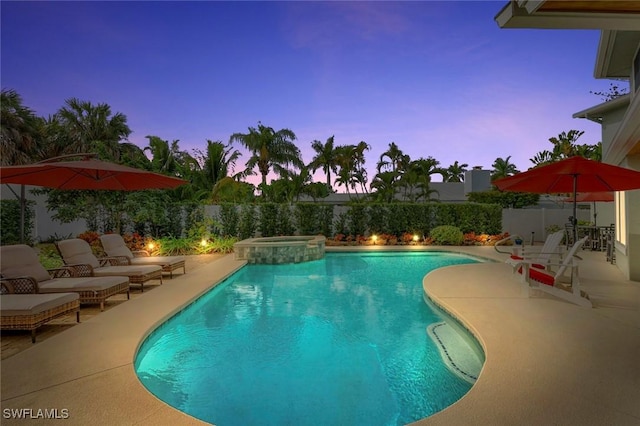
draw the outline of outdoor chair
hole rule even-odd
[[[2,279],[0,283],[0,328],[4,330],[30,330],[32,343],[36,342],[36,329],[42,325],[56,318],[75,312],[76,316],[76,322],[80,322],[79,310],[80,302],[78,293],[65,293],[37,294],[35,285],[30,287],[24,284],[18,291],[9,281]]]
[[[73,267],[77,276],[93,276],[97,277],[114,276],[127,276],[131,284],[140,285],[142,292],[144,289],[144,283],[152,279],[159,279],[162,285],[162,270],[160,266],[156,265],[126,265],[112,266],[118,264],[118,260],[111,258],[104,258],[98,259],[93,253],[88,243],[81,239],[77,238],[59,241],[56,246],[65,264]]]
[[[539,250],[532,246],[523,247],[521,255],[513,254],[510,257],[506,262],[512,265],[514,272],[516,271],[516,267],[524,260],[530,261],[532,266],[539,269],[546,269],[554,256],[556,261],[560,259],[561,255],[561,251],[559,249],[564,235],[564,231],[558,231],[549,235],[548,235],[543,246]]]
[[[105,252],[109,257],[118,259],[120,264],[131,265],[158,265],[162,267],[162,271],[170,274],[170,278],[172,278],[174,270],[182,268],[184,273],[186,273],[185,258],[181,256],[150,256],[149,252],[142,250],[132,252],[127,246],[122,236],[118,234],[106,234],[99,237]]]
[[[533,262],[524,259],[520,261],[518,265],[522,267],[521,272],[523,279],[530,288],[539,290],[584,307],[593,307],[586,294],[580,290],[580,284],[578,270],[578,265],[581,258],[576,255],[578,249],[582,248],[588,237],[583,237],[572,246],[564,259],[561,263],[557,263],[558,268],[557,272],[553,273],[533,267]],[[564,275],[566,271],[570,271],[570,278],[568,284]]]
[[[126,293],[129,300],[129,280],[128,276],[78,277],[79,275],[73,267],[66,267],[47,270],[41,265],[34,249],[26,245],[9,245],[0,247],[0,257],[3,261],[0,265],[0,272],[4,280],[11,284],[13,288],[19,290],[24,288],[28,290],[18,292],[28,292],[32,289],[41,294],[70,292],[78,293],[81,304],[99,303],[103,312],[105,300],[117,294]]]

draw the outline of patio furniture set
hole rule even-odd
[[[46,270],[40,263],[36,251],[25,244],[0,246],[0,329],[31,330],[32,342],[36,340],[36,329],[50,320],[75,312],[77,322],[81,322],[79,313],[81,304],[100,304],[100,309],[104,312],[104,304],[107,299],[117,294],[126,293],[128,300],[130,296],[130,285],[139,285],[142,293],[146,281],[158,279],[162,285],[162,272],[169,273],[173,278],[173,271],[180,268],[186,273],[185,258],[178,256],[150,256],[145,252],[130,252],[120,235],[110,234],[101,237],[105,251],[110,257],[97,258],[86,241],[79,239],[69,239],[58,242],[56,246],[65,264],[62,268]]]

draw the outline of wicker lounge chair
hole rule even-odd
[[[138,265],[160,265],[163,272],[169,273],[171,278],[174,270],[182,268],[184,273],[186,273],[185,258],[181,256],[150,256],[148,252],[144,250],[136,251],[132,251],[127,247],[125,242],[121,235],[117,234],[106,234],[99,237],[106,254],[110,257],[115,258],[121,261],[121,264]]]
[[[8,281],[19,293],[28,292],[30,288],[35,288],[37,294],[74,292],[79,294],[81,304],[99,303],[103,311],[105,300],[114,295],[121,293],[126,293],[129,299],[129,280],[127,276],[83,277],[72,267],[57,268],[48,271],[40,264],[36,251],[26,245],[9,245],[0,247],[0,257],[3,261],[0,265],[0,271],[4,280]],[[28,289],[22,292],[23,288]]]
[[[118,263],[118,259],[106,258],[98,259],[93,253],[88,243],[80,238],[59,241],[56,245],[65,264],[74,268],[76,272],[76,276],[93,276],[97,277],[114,276],[127,276],[131,284],[140,285],[142,292],[144,289],[144,283],[152,279],[159,279],[162,285],[162,271],[160,266],[154,265],[127,265],[111,266]]]
[[[19,294],[10,282],[4,280],[0,282],[0,328],[4,330],[30,330],[32,343],[36,342],[36,329],[51,320],[75,312],[76,314],[76,321],[80,322],[79,310],[80,302],[78,293],[35,294],[36,287],[29,288],[25,285],[21,290],[25,294]]]

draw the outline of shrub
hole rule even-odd
[[[85,231],[77,236],[77,238],[81,239],[87,242],[91,247],[92,251],[96,257],[104,257],[105,253],[100,242],[99,238],[100,234],[96,232],[92,231]]]
[[[272,203],[264,203],[259,205],[259,212],[260,216],[259,223],[259,227],[262,237],[269,237],[273,236],[278,235],[278,219],[279,213],[278,204]]]
[[[437,245],[460,245],[464,242],[464,237],[462,231],[457,227],[449,225],[441,225],[431,230],[430,236],[433,240],[433,243]]]
[[[49,243],[47,244],[42,244],[38,245],[38,249],[39,260],[41,264],[46,269],[51,269],[58,268],[64,265],[64,263],[57,250],[54,244]]]
[[[223,203],[221,207],[219,215],[220,231],[223,237],[235,237],[238,233],[238,229],[239,217],[237,209],[235,204]]]
[[[239,237],[241,240],[253,237],[256,229],[257,229],[257,224],[256,211],[254,205],[248,204],[242,204],[239,217]]]
[[[2,231],[0,234],[0,244],[4,245],[11,244],[17,244],[22,241],[19,234],[20,226],[20,200],[0,200],[0,228]],[[35,215],[34,210],[35,202],[27,199],[24,214],[24,228],[25,244],[31,244],[31,237],[34,227],[34,221]]]

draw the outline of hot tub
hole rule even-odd
[[[245,239],[234,244],[235,259],[240,260],[245,260],[251,264],[274,264],[297,263],[315,260],[323,258],[325,253],[325,244],[326,238],[323,236],[283,236],[279,237],[269,237]]]

